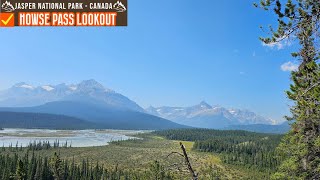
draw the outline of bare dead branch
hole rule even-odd
[[[176,154],[184,158],[184,165],[180,163],[175,163],[168,166],[167,167],[166,169],[169,170],[173,170],[172,168],[179,171],[180,172],[188,173],[191,174],[192,178],[192,180],[198,180],[198,175],[194,170],[191,165],[190,160],[188,156],[184,145],[180,142],[180,147],[182,151],[182,153],[176,152],[172,152],[165,157],[168,158],[172,155]],[[183,167],[185,165],[188,167]]]
[[[184,157],[184,155],[178,152],[170,152],[172,153],[168,154],[166,158],[167,158],[172,155],[175,154],[177,154],[183,157]]]
[[[197,174],[193,169],[189,160],[186,150],[184,145],[180,142],[180,146],[183,152],[184,158],[185,158],[185,162],[189,171],[192,176],[192,179],[194,180],[198,180],[198,176]]]

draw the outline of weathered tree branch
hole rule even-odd
[[[171,153],[167,155],[167,158],[172,155],[175,154],[177,154],[183,157],[184,157],[184,155],[178,152],[171,152]]]
[[[193,169],[189,160],[187,153],[185,149],[185,147],[180,141],[180,146],[183,152],[184,158],[185,158],[185,162],[189,171],[192,176],[192,179],[194,180],[198,180],[198,175]]]
[[[186,170],[182,170],[185,168],[182,168],[183,164],[180,165],[179,167],[180,163],[175,163],[167,167],[169,168],[166,169],[173,170],[170,168],[175,167],[178,171],[182,172],[186,172],[192,175],[192,180],[198,180],[198,175],[193,169],[188,156],[184,145],[180,142],[180,147],[182,151],[182,153],[176,152],[172,152],[169,154],[168,154],[166,158],[170,157],[171,155],[176,154],[184,158],[184,163],[187,167],[186,166]]]

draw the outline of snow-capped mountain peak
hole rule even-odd
[[[69,85],[68,88],[73,91],[76,91],[78,87],[77,85]]]
[[[47,91],[51,91],[54,90],[54,87],[53,87],[49,85],[46,85],[42,86],[42,90],[43,89]]]
[[[201,101],[199,105],[197,105],[204,109],[210,109],[213,107],[206,102],[205,101]]]
[[[16,84],[12,87],[15,88],[23,88],[32,90],[36,88],[24,82],[21,82]]]
[[[36,106],[55,101],[78,101],[90,103],[96,103],[98,104],[116,108],[137,111],[145,111],[134,102],[128,98],[110,89],[106,88],[101,84],[95,80],[91,79],[92,80],[84,80],[78,84],[74,84],[68,85],[64,83],[56,85],[44,85],[36,87],[23,82],[14,85],[13,87],[3,91],[0,91],[0,107],[25,107]]]
[[[76,86],[73,86],[74,91],[75,90],[82,91],[101,91],[110,92],[110,93],[114,92],[113,90],[106,88],[101,84],[93,79],[89,79],[91,80],[85,80],[81,82]]]
[[[92,79],[88,80],[85,80],[79,83],[78,86],[79,89],[105,89],[103,85],[96,81]]]
[[[260,116],[255,113],[245,109],[246,110],[234,109],[229,109],[228,111],[236,118],[242,123],[245,124],[272,124],[274,123],[271,119]]]
[[[272,124],[274,123],[271,119],[263,117],[252,112],[247,110],[233,109],[229,109],[219,106],[211,106],[203,100],[200,104],[188,107],[162,107],[156,108],[151,106],[146,109],[147,113],[171,120],[178,123],[190,126],[198,127],[203,128],[222,128],[230,125],[243,124]]]

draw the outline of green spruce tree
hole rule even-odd
[[[26,180],[27,178],[26,174],[26,170],[22,161],[20,160],[18,160],[18,162],[16,170],[15,179],[20,180]]]
[[[295,103],[291,108],[292,117],[287,117],[288,120],[294,120],[291,126],[291,130],[284,138],[278,148],[280,154],[284,159],[277,172],[272,178],[277,179],[320,179],[320,82],[319,53],[319,48],[320,8],[320,0],[261,0],[259,4],[255,4],[256,7],[260,7],[264,9],[273,11],[277,16],[278,28],[274,29],[270,26],[271,37],[261,38],[264,44],[274,44],[289,40],[299,42],[300,48],[297,52],[292,53],[293,57],[298,59],[300,63],[298,69],[291,74],[292,83],[290,89],[287,93],[288,98]]]
[[[63,169],[62,165],[63,165],[62,161],[57,153],[56,154],[56,151],[51,159],[51,167],[53,174],[55,180],[59,180],[63,179]]]

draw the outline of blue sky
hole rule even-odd
[[[288,101],[284,93],[290,83],[290,72],[281,70],[281,65],[292,60],[290,53],[295,44],[270,47],[263,46],[257,37],[267,35],[259,29],[259,25],[267,25],[275,23],[275,16],[253,7],[251,0],[227,0],[223,1],[211,0],[197,1],[175,0],[134,1],[129,0],[128,27],[84,28],[5,28],[0,29],[1,42],[0,49],[0,89],[5,89],[20,81],[36,85],[43,84],[76,83],[85,79],[95,79],[107,87],[127,96],[143,107],[168,105],[169,106],[189,106],[204,100],[211,104],[217,104],[222,106],[249,109],[265,116],[280,120],[283,116],[288,114]]]

